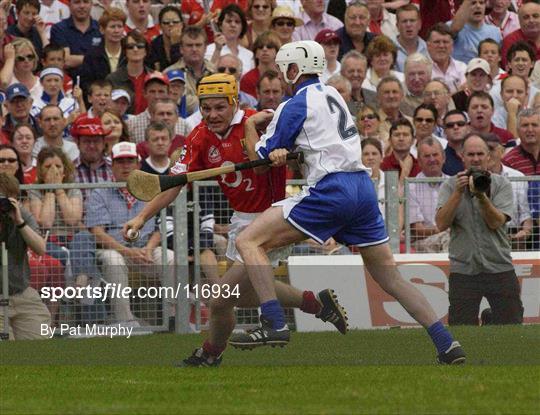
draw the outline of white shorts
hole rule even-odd
[[[236,243],[236,238],[255,218],[262,213],[249,213],[237,212],[235,211],[231,217],[228,235],[228,242],[226,254],[227,258],[233,261],[238,261],[244,263],[235,245]],[[273,267],[279,266],[279,261],[287,259],[292,250],[292,245],[290,245],[285,247],[279,248],[268,253],[269,259]]]

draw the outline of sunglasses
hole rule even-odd
[[[17,158],[0,158],[0,164],[9,163],[14,163],[18,161]]]
[[[287,20],[283,20],[279,21],[276,21],[275,24],[277,26],[284,27],[282,26],[294,27],[295,23],[293,21]]]
[[[162,21],[161,24],[163,26],[170,26],[178,24],[182,23],[181,22],[181,20],[171,20],[169,21]]]
[[[366,120],[370,120],[377,119],[377,115],[373,114],[365,114],[360,117],[360,119],[364,121]]]
[[[272,49],[278,50],[280,48],[276,46],[278,45],[273,44],[269,43],[271,44],[265,44],[260,46],[259,49],[265,49],[263,48]]]
[[[256,9],[266,10],[270,8],[270,6],[266,5],[254,5],[252,6],[255,10]]]
[[[127,44],[126,47],[127,50],[141,49],[145,49],[146,47],[147,46],[143,43],[136,43],[134,44]]]
[[[237,68],[233,67],[218,67],[217,69],[219,73],[224,73],[228,72],[230,74],[236,74],[237,72]]]
[[[448,129],[452,128],[456,126],[462,127],[466,125],[467,123],[464,121],[459,121],[455,122],[449,122],[445,124],[445,128],[449,128]]]
[[[414,120],[419,123],[433,123],[435,121],[434,118],[428,118],[416,117]]]
[[[16,57],[16,60],[20,62],[28,61],[30,62],[34,60],[35,58],[35,56],[31,54],[27,55],[20,55]]]

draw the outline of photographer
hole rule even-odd
[[[487,170],[489,159],[489,148],[481,133],[470,133],[465,137],[462,152],[462,156],[465,170],[450,178],[441,186],[435,221],[440,232],[450,228],[449,323],[450,325],[461,324],[478,325],[479,307],[482,297],[486,297],[492,309],[494,324],[521,324],[523,317],[523,309],[520,297],[520,289],[510,254],[510,243],[506,235],[506,223],[512,219],[513,209],[512,187],[508,179],[497,174],[489,174]]]
[[[27,252],[28,246],[37,254],[42,256],[45,252],[45,241],[35,230],[39,228],[33,217],[24,208],[20,207],[17,199],[19,195],[19,184],[15,178],[5,173],[0,173],[0,242],[5,242],[8,253],[9,303],[8,311],[10,327],[10,338],[19,339],[42,339],[41,332],[41,324],[50,325],[50,313],[41,300],[36,290],[29,287],[30,271]]]

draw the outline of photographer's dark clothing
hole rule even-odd
[[[30,277],[30,270],[27,252],[27,245],[20,231],[9,217],[3,216],[1,217],[2,227],[0,231],[0,242],[5,242],[8,253],[9,294],[12,295],[23,292],[29,285]],[[21,213],[24,220],[33,230],[39,233],[38,226],[32,215],[22,207],[20,207]]]
[[[468,275],[474,275],[484,273],[498,273],[514,270],[510,253],[511,247],[506,230],[508,226],[504,225],[495,230],[489,228],[482,216],[478,199],[472,196],[467,189],[463,194],[450,229],[451,233],[449,248],[450,272]],[[489,197],[493,205],[507,217],[509,223],[513,214],[513,204],[512,187],[507,178],[496,174],[491,174],[491,185]],[[447,203],[456,186],[456,175],[446,180],[440,188],[437,210]]]
[[[510,242],[507,236],[506,224],[494,230],[489,228],[481,213],[483,208],[476,197],[473,197],[467,188],[463,194],[450,229],[450,240],[449,251],[450,265],[449,288],[449,324],[463,324],[478,325],[479,308],[482,297],[486,297],[493,311],[494,324],[521,324],[523,316],[523,308],[520,296],[520,288],[512,263]],[[512,186],[506,177],[491,173],[491,184],[488,196],[492,204],[507,217],[507,223],[512,219],[513,209]],[[455,189],[457,178],[453,176],[446,180],[440,188],[437,209],[445,205]]]
[[[523,307],[520,298],[520,286],[514,270],[506,272],[494,274],[467,275],[451,273],[449,277],[449,325],[478,325],[479,307],[483,296],[487,299],[492,310],[493,316],[492,324],[521,324],[523,320]]]

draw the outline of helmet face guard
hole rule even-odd
[[[319,75],[323,73],[326,68],[326,62],[324,50],[319,43],[312,41],[300,41],[289,43],[281,47],[276,56],[276,63],[280,69],[286,82],[290,84],[296,83],[301,75],[308,74],[315,74]],[[297,64],[299,72],[294,79],[288,79],[287,72],[291,64]]]
[[[206,98],[227,98],[229,104],[234,106],[238,101],[238,86],[235,77],[231,75],[218,73],[203,78],[200,82],[197,88],[197,95],[200,100]]]

